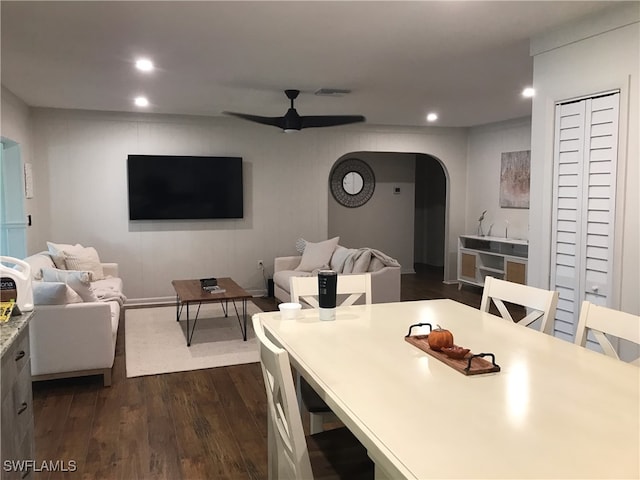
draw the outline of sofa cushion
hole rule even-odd
[[[304,272],[293,270],[284,270],[275,272],[273,277],[274,283],[284,290],[288,293],[290,293],[290,278],[294,276],[301,277],[305,277],[312,276],[312,273],[308,272]]]
[[[85,247],[81,248],[74,248],[70,253],[66,250],[62,251],[64,258],[66,269],[70,270],[87,271],[91,272],[93,281],[102,280],[105,276],[98,254],[95,248],[91,247]]]
[[[24,259],[24,261],[30,265],[31,269],[31,276],[33,280],[42,280],[42,268],[56,268],[52,258],[48,252],[40,252]]]
[[[33,289],[34,305],[62,305],[74,303],[81,303],[84,301],[77,292],[64,282],[59,282],[37,281],[32,283]]]
[[[91,287],[90,280],[90,272],[43,268],[43,281],[48,282],[63,282],[70,286],[85,302],[94,302],[98,300]]]
[[[309,272],[319,269],[328,267],[333,254],[339,241],[339,237],[334,237],[334,238],[321,242],[315,243],[311,242],[307,242],[302,257],[300,264],[295,270]]]
[[[57,268],[62,270],[67,269],[64,256],[65,255],[65,251],[69,254],[74,253],[85,247],[79,244],[74,245],[68,244],[58,244],[51,242],[46,241],[48,249],[51,256],[56,267]]]

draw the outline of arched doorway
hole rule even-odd
[[[365,204],[356,208],[349,208],[337,202],[330,193],[328,201],[328,237],[340,236],[340,244],[351,248],[368,247],[375,248],[397,259],[402,266],[402,273],[414,273],[414,263],[430,265],[440,269],[442,276],[447,262],[445,251],[447,232],[447,179],[445,171],[439,160],[430,155],[398,152],[352,152],[337,159],[336,164],[347,158],[356,158],[368,163],[375,175],[375,190],[370,200]]]
[[[440,162],[433,156],[419,153],[416,157],[415,180],[415,214],[414,237],[414,266],[416,271],[427,269],[443,278],[444,274],[445,260],[446,214],[447,182],[444,170]]]

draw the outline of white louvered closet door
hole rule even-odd
[[[551,287],[559,292],[555,329],[555,335],[573,342],[581,301],[587,300],[599,305],[610,306],[613,254],[616,174],[618,131],[619,91],[556,105],[556,114],[554,156],[554,174]]]

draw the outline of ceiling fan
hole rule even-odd
[[[258,123],[273,126],[280,128],[286,132],[298,131],[305,128],[334,126],[362,122],[366,120],[364,116],[360,115],[333,115],[311,116],[300,116],[294,107],[294,100],[299,96],[300,90],[287,89],[284,93],[290,99],[291,105],[286,114],[280,117],[267,117],[241,113],[225,111],[222,113]]]

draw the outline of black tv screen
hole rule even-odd
[[[127,163],[128,178],[129,220],[205,219],[243,218],[243,191],[242,158],[237,157],[170,156],[160,155],[129,155]]]

